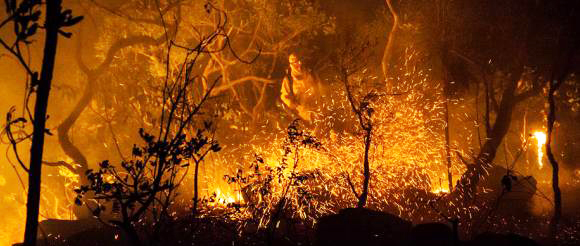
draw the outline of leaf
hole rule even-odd
[[[41,11],[37,11],[33,13],[30,17],[32,21],[38,21],[40,17],[41,13]]]
[[[212,123],[211,121],[204,121],[204,128],[207,130],[211,129]]]
[[[62,16],[63,20],[71,17],[69,16],[72,16],[72,10],[70,9],[66,9],[68,10],[64,10],[61,14],[61,18]]]
[[[82,204],[82,202],[78,196],[75,198],[75,204],[79,206],[83,205]]]
[[[63,23],[63,26],[67,27],[75,25],[84,19],[84,17],[82,16],[76,16],[78,17],[74,17],[68,20]]]
[[[38,24],[36,23],[33,24],[33,25],[28,28],[27,33],[26,35],[29,36],[31,36],[35,34],[38,28]]]
[[[108,168],[110,165],[108,160],[105,160],[103,161],[99,164],[101,168]]]
[[[221,150],[221,146],[220,148],[219,144],[214,144],[211,146],[211,150],[214,152],[217,152]]]
[[[107,183],[103,184],[103,190],[104,192],[108,192],[112,189],[112,185],[110,183]]]
[[[7,6],[6,11],[7,9],[7,13],[10,13],[15,11],[16,7],[16,0],[5,0]]]
[[[71,38],[72,37],[72,33],[68,32],[65,32],[61,30],[58,30],[58,33],[62,35],[67,38]]]

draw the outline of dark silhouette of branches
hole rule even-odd
[[[239,186],[246,203],[246,209],[252,214],[251,218],[261,226],[267,229],[267,245],[274,245],[274,233],[278,223],[282,220],[288,219],[301,211],[314,207],[315,200],[307,182],[318,178],[319,174],[315,171],[300,171],[298,167],[300,163],[300,153],[302,149],[308,148],[316,150],[323,150],[322,143],[308,132],[301,129],[300,120],[294,120],[287,128],[287,135],[282,147],[283,153],[281,160],[277,165],[269,166],[262,157],[256,154],[255,159],[249,166],[250,170],[247,174],[240,168],[235,175],[225,175],[224,177],[229,184],[235,184]],[[234,207],[238,205],[235,204],[227,204]]]
[[[37,0],[25,0],[21,1],[5,1],[6,10],[9,17],[1,22],[0,28],[12,21],[14,25],[14,33],[16,37],[14,43],[10,45],[0,38],[0,44],[8,51],[17,58],[20,63],[25,69],[30,80],[26,85],[25,106],[29,119],[22,117],[12,120],[14,110],[10,110],[7,116],[7,124],[5,131],[21,166],[27,171],[29,176],[28,181],[27,214],[24,241],[24,245],[36,245],[41,187],[41,175],[44,139],[45,134],[51,134],[46,127],[48,99],[50,92],[55,64],[55,60],[59,34],[67,38],[71,38],[71,33],[65,32],[61,28],[73,26],[83,20],[82,16],[73,17],[72,11],[67,9],[63,11],[61,0],[49,1],[45,3],[45,22],[42,26],[39,22],[42,13],[40,9],[43,3]],[[46,30],[45,34],[43,60],[40,73],[34,71],[25,60],[21,51],[21,45],[31,45],[31,39],[41,28]],[[28,138],[32,139],[30,158],[30,164],[27,169],[17,153],[16,144]],[[17,124],[25,124],[29,120],[33,125],[33,133],[20,138],[15,138],[12,132],[11,126]],[[33,117],[28,106],[29,99],[34,92],[36,97]]]
[[[88,161],[82,152],[72,141],[70,137],[70,131],[81,115],[93,99],[96,93],[97,82],[101,77],[108,70],[112,63],[114,58],[121,50],[138,45],[150,45],[152,46],[159,45],[167,41],[166,37],[170,35],[175,35],[179,19],[175,24],[175,30],[171,33],[166,33],[157,37],[139,34],[133,35],[115,40],[106,52],[103,61],[95,67],[91,68],[85,64],[81,55],[83,49],[81,38],[78,42],[75,58],[80,69],[87,76],[87,83],[81,97],[72,110],[62,123],[57,128],[59,143],[65,154],[71,158],[78,166],[75,172],[81,177],[81,184],[88,184],[85,174],[88,169]],[[178,6],[179,2],[174,3],[161,10],[161,13],[165,13],[170,10]],[[160,21],[149,20],[133,20],[147,24],[152,24],[161,25]],[[78,213],[76,217],[88,217],[87,213]],[[113,130],[109,124],[111,132]],[[96,1],[91,1],[96,4]]]
[[[555,96],[556,92],[569,76],[574,56],[578,50],[578,42],[580,41],[578,37],[563,37],[563,35],[558,37],[559,39],[557,43],[565,47],[556,58],[553,64],[551,74],[548,81],[548,92],[547,99],[548,105],[547,120],[546,124],[547,128],[546,154],[552,167],[552,187],[554,195],[554,212],[551,223],[551,230],[552,234],[556,234],[562,215],[562,196],[559,184],[559,165],[553,153],[552,146],[553,140],[554,124],[556,121],[556,113],[557,109],[556,105]]]
[[[221,148],[213,136],[214,129],[211,122],[203,121],[203,127],[199,128],[196,123],[201,121],[203,105],[207,103],[213,90],[222,77],[209,81],[210,86],[197,97],[195,83],[201,80],[207,81],[207,78],[194,74],[194,69],[200,56],[219,52],[232,48],[228,46],[217,50],[208,49],[220,37],[227,37],[226,26],[227,21],[220,22],[211,33],[200,40],[198,44],[190,48],[184,45],[177,45],[172,40],[168,40],[168,53],[174,47],[185,49],[187,53],[177,72],[167,69],[163,89],[160,122],[157,137],[140,128],[139,133],[145,144],[141,146],[134,145],[131,160],[122,161],[119,166],[112,165],[109,161],[100,162],[98,170],[87,169],[85,173],[88,183],[74,190],[77,194],[76,203],[82,205],[84,196],[91,195],[96,204],[85,203],[91,210],[94,216],[100,216],[107,208],[107,203],[112,202],[114,211],[120,214],[120,218],[109,219],[109,223],[120,228],[126,232],[132,245],[140,245],[157,242],[163,227],[172,222],[172,216],[169,210],[177,195],[177,188],[186,176],[191,164],[195,165],[194,184],[193,213],[196,213],[199,198],[198,183],[199,167],[209,153],[218,152]],[[145,221],[152,231],[149,238],[142,240],[138,225],[138,221]],[[214,13],[220,16],[225,16],[223,12],[209,3],[206,6],[208,14]],[[177,74],[174,78],[168,74]]]
[[[361,71],[366,66],[365,61],[365,55],[371,44],[367,42],[357,47],[352,46],[348,47],[349,43],[342,51],[337,62],[336,67],[339,79],[344,85],[347,98],[353,112],[357,118],[359,125],[364,133],[363,138],[364,146],[363,173],[363,184],[361,193],[357,193],[348,175],[347,180],[354,194],[358,200],[357,207],[362,208],[365,206],[369,191],[369,185],[371,176],[370,172],[369,153],[372,141],[373,125],[372,117],[374,110],[371,104],[378,99],[379,95],[376,91],[372,90],[367,92],[359,99],[355,98],[355,90],[352,84],[353,75]],[[364,78],[359,79],[364,82]],[[361,90],[361,88],[356,89]]]

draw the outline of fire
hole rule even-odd
[[[239,209],[240,213],[235,213],[237,218],[254,219],[261,226],[266,225],[281,200],[286,204],[285,208],[291,216],[313,222],[319,216],[336,212],[341,208],[352,207],[357,201],[350,184],[355,187],[356,192],[360,192],[362,183],[361,167],[364,145],[360,132],[349,123],[354,122],[351,112],[343,109],[350,109],[341,85],[332,84],[328,90],[334,92],[319,104],[322,113],[310,122],[317,129],[303,129],[320,139],[323,149],[301,148],[284,159],[284,141],[286,137],[283,127],[277,132],[254,138],[233,148],[227,149],[215,156],[207,166],[215,168],[206,173],[210,194],[214,192],[215,202],[209,205],[222,208],[230,202],[246,202]],[[425,72],[409,67],[402,67],[406,75],[398,79],[396,91],[406,92],[403,96],[385,97],[374,105],[373,119],[375,123],[372,146],[369,156],[371,168],[371,186],[367,206],[372,209],[395,212],[404,217],[409,218],[430,210],[427,200],[451,192],[440,180],[447,180],[447,166],[443,155],[445,144],[442,128],[443,95],[439,94],[440,88],[426,83],[430,79]],[[246,177],[253,170],[249,165],[255,158],[254,153],[262,159],[260,174],[264,181],[265,170],[284,169],[265,187],[262,182],[252,182],[241,184],[230,184],[230,188],[215,183],[224,175],[237,176],[238,171]],[[312,174],[313,178],[291,187],[290,192],[286,192],[294,174]],[[460,177],[466,167],[457,160],[452,160],[452,168],[455,178]],[[455,214],[471,213],[476,207],[463,211],[451,204],[447,207]],[[240,160],[236,166],[232,166],[232,160]],[[267,188],[267,192],[261,194],[262,188]]]
[[[236,202],[241,200],[241,198],[239,194],[236,198],[236,196],[222,192],[221,188],[216,188],[214,192],[215,196],[214,201],[212,204],[219,207],[226,206],[229,204],[237,203]]]
[[[543,149],[543,148],[546,143],[547,137],[545,133],[544,132],[536,131],[538,132],[534,132],[533,135],[537,142],[538,162],[538,163],[540,170],[543,166],[543,162],[542,162],[544,154]]]
[[[447,188],[442,187],[438,187],[438,188],[433,189],[431,192],[435,194],[444,194],[449,193],[449,189]]]
[[[63,183],[59,183],[64,188],[60,189],[50,188],[57,184],[49,181],[43,181],[40,207],[39,222],[48,219],[53,219],[74,220],[76,217],[73,212],[73,199],[69,192],[79,181],[79,176],[68,169],[63,167],[58,167],[57,174],[48,174],[47,177],[55,176],[59,179],[63,179]],[[7,191],[0,196],[0,203],[4,206],[0,206],[5,212],[1,214],[4,228],[0,233],[0,245],[11,245],[21,241],[24,230],[24,224],[26,217],[26,193],[20,190],[6,190],[9,183],[9,173],[3,173],[0,176],[0,191],[2,187]],[[51,180],[49,178],[44,180]]]

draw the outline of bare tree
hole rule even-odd
[[[372,90],[363,93],[363,95],[356,99],[355,90],[364,90],[364,88],[354,88],[352,84],[353,75],[364,69],[366,65],[365,60],[370,44],[368,42],[356,47],[351,42],[347,42],[346,48],[342,49],[338,57],[336,67],[339,79],[344,85],[347,98],[352,110],[356,117],[360,127],[364,133],[363,136],[364,147],[363,168],[363,181],[361,194],[359,194],[348,176],[347,179],[352,191],[358,200],[357,204],[357,208],[363,208],[366,204],[369,192],[369,187],[371,176],[370,170],[369,153],[372,141],[373,127],[372,117],[374,110],[371,104],[379,97],[378,93]],[[357,78],[362,85],[365,78]]]

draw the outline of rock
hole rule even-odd
[[[122,238],[125,238],[119,229],[107,226],[94,219],[70,220],[65,220],[49,219],[40,222],[38,236],[37,245],[44,245],[48,242],[48,245],[84,246],[92,246],[105,245],[118,246],[127,245]],[[18,246],[22,244],[14,244]]]
[[[69,220],[48,219],[43,221],[39,222],[39,226],[38,237],[42,240],[45,236],[49,238],[67,238],[75,234],[94,228],[99,228],[104,226],[102,223],[95,219]]]
[[[529,246],[540,246],[534,240],[518,235],[512,233],[508,234],[501,234],[486,232],[488,233],[483,233],[477,236],[467,244],[470,246]]]
[[[120,230],[112,228],[93,228],[77,233],[66,239],[66,245],[71,246],[98,246],[102,245],[113,246],[122,246],[129,245],[125,239],[126,238]]]
[[[428,223],[424,224],[420,224],[414,227],[411,231],[409,238],[409,246],[430,246],[434,245],[441,246],[453,246],[453,233],[450,227],[444,224],[440,223]]]
[[[349,245],[369,246],[382,245],[403,245],[404,241],[411,230],[412,226],[411,223],[391,214],[370,210],[368,209],[348,208],[342,210],[337,214],[326,216],[320,218],[316,227],[316,245],[324,246]]]

